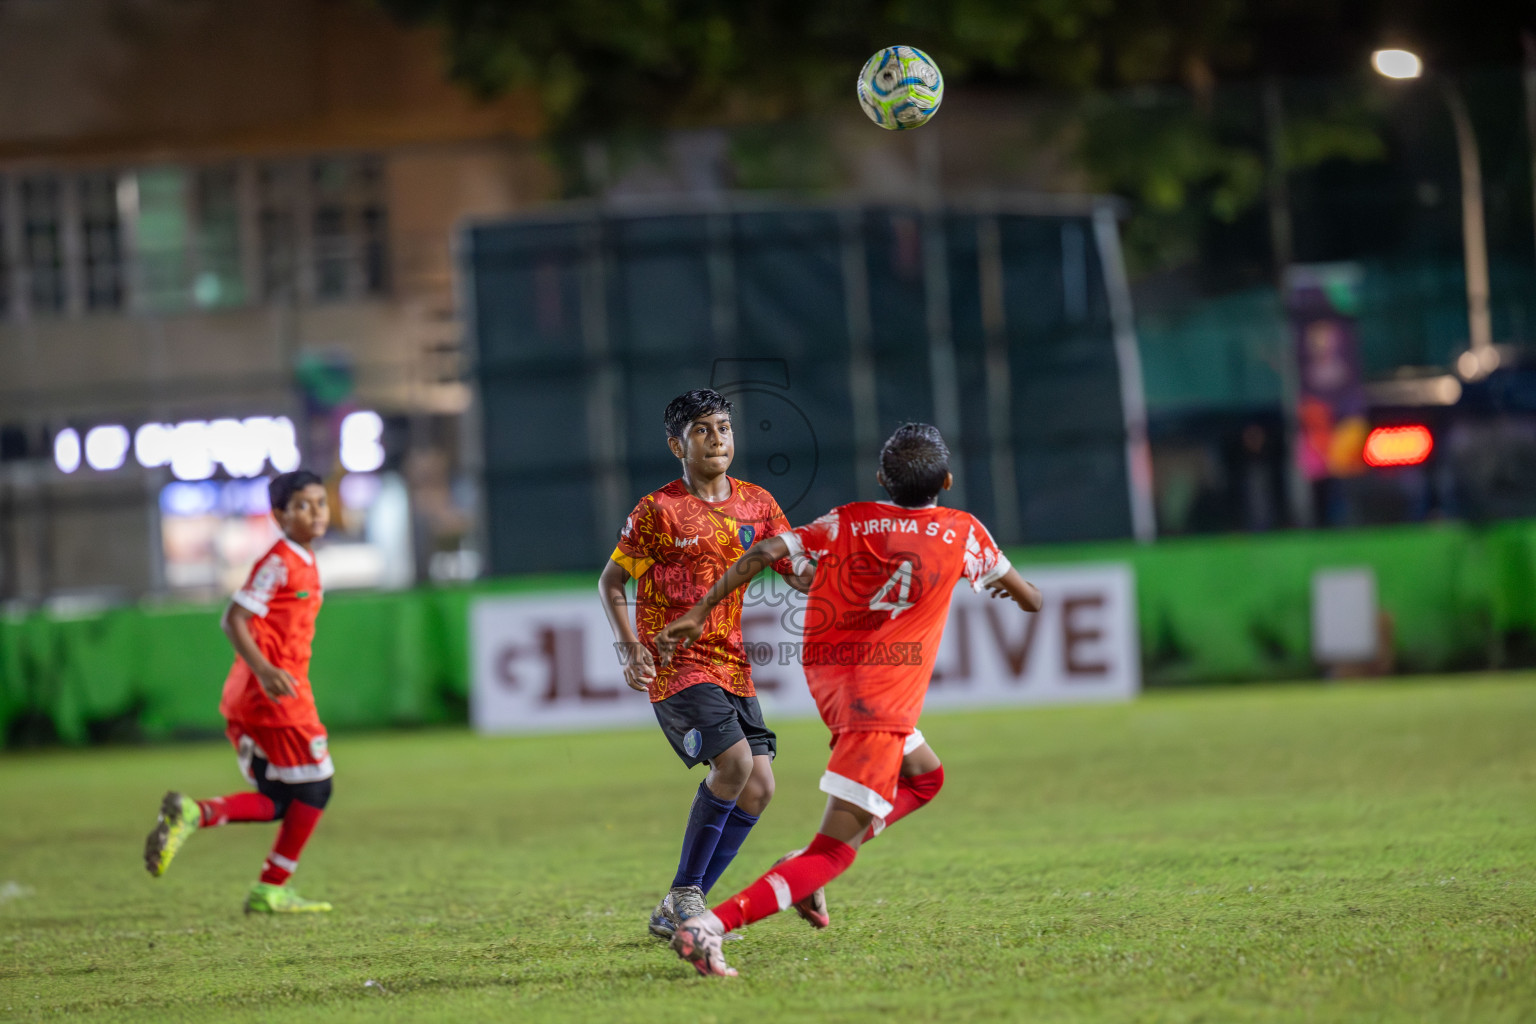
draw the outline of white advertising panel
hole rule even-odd
[[[925,707],[929,709],[1130,699],[1141,689],[1133,572],[1128,566],[1115,564],[1020,570],[1044,593],[1044,610],[1031,616],[1007,601],[975,593],[964,582],[956,589]],[[482,597],[471,604],[471,717],[476,730],[489,733],[574,730],[653,723],[646,695],[627,688],[604,613],[595,592],[583,593]],[[750,592],[743,614],[743,631],[760,699],[768,716],[816,715],[800,662],[799,620],[804,600],[797,594]]]

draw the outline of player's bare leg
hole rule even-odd
[[[864,840],[868,841],[881,833],[885,828],[930,802],[943,786],[942,764],[937,755],[925,741],[903,756],[897,793],[893,810],[883,818],[876,818]]]
[[[776,784],[772,770],[772,757],[764,754],[756,754],[751,757],[751,771],[736,798],[737,805],[747,814],[757,817],[761,815],[774,795]]]
[[[862,844],[869,829],[875,818],[872,812],[841,798],[829,796],[819,830],[820,834],[837,840],[857,850]]]

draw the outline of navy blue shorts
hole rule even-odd
[[[709,761],[742,739],[748,739],[752,755],[776,755],[776,736],[765,724],[757,698],[737,696],[712,683],[698,683],[652,705],[662,730],[678,755],[689,768]]]

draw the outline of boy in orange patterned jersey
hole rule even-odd
[[[243,774],[257,789],[199,802],[173,790],[164,796],[158,823],[146,839],[145,866],[154,877],[162,876],[182,844],[199,828],[242,822],[281,820],[277,838],[245,905],[246,913],[329,912],[331,904],[302,898],[285,886],[331,795],[333,768],[324,726],[320,723],[308,677],[311,646],[323,594],[311,544],[325,534],[330,519],[326,491],[318,475],[301,470],[275,476],[269,486],[272,514],[285,535],[255,564],[245,585],[235,593],[220,622],[237,655],[224,685],[220,707]]]
[[[685,766],[707,763],[711,769],[694,796],[673,885],[651,916],[648,929],[656,937],[669,940],[678,921],[705,911],[704,896],[729,864],[772,797],[776,738],[762,718],[741,633],[742,594],[720,604],[704,623],[698,642],[659,671],[653,637],[702,596],[713,582],[754,543],[790,529],[783,512],[766,489],[727,476],[734,454],[730,402],[715,391],[700,388],[673,399],[664,413],[668,447],[681,464],[683,477],[642,498],[627,520],[617,546],[601,574],[599,586],[629,687],[648,693],[660,726]],[[810,572],[799,578],[786,557],[772,567],[802,593],[809,587]],[[636,579],[636,626],[630,623],[626,587],[629,578]]]
[[[684,656],[714,608],[753,578],[765,563],[786,557],[816,566],[805,618],[803,660],[809,689],[832,736],[832,753],[819,787],[829,797],[819,831],[805,848],[783,858],[756,882],[712,909],[676,925],[671,947],[704,975],[731,976],[719,945],[726,933],[791,907],[819,927],[826,924],[824,909],[816,908],[821,889],[851,865],[861,844],[931,800],[943,786],[943,766],[916,728],[956,584],[962,578],[1033,613],[1042,607],[1041,593],[1014,569],[981,523],[965,511],[940,507],[937,498],[952,485],[948,449],[934,426],[907,423],[884,444],[878,478],[891,502],[855,502],[835,509],[814,522],[758,543],[713,585],[696,606],[676,618],[656,640],[664,661]]]

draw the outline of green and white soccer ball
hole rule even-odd
[[[857,85],[857,96],[864,111],[875,124],[888,130],[905,130],[922,126],[936,113],[943,99],[943,78],[937,66],[929,56],[916,48],[905,46],[890,46],[879,51],[867,61],[860,73]]]

